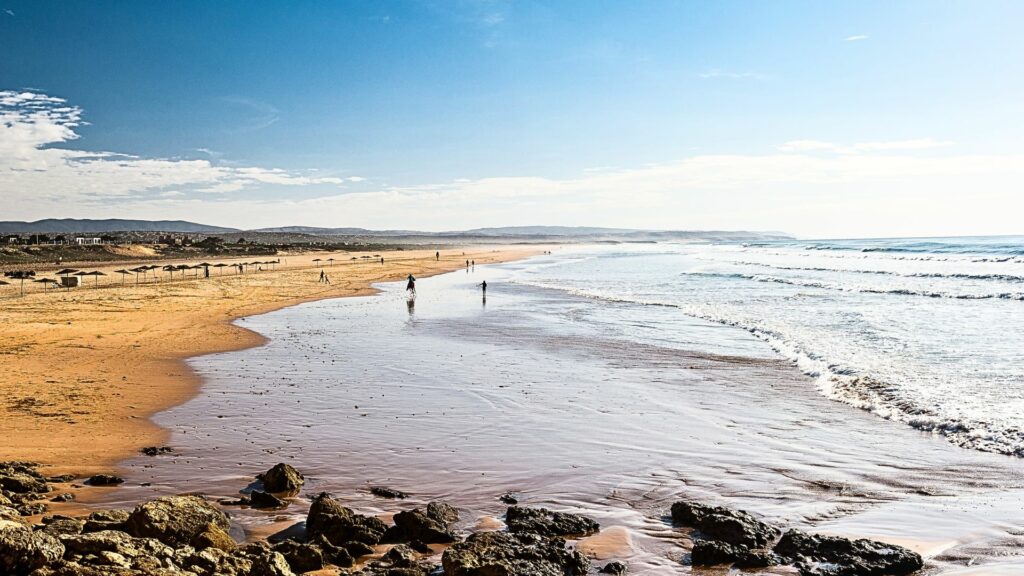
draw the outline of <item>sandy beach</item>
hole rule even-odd
[[[211,278],[191,278],[190,271],[170,282],[164,273],[137,286],[129,277],[123,286],[113,267],[89,268],[105,272],[96,288],[89,277],[80,289],[43,291],[40,284],[27,284],[24,298],[16,285],[0,287],[0,357],[4,368],[0,375],[0,400],[2,404],[0,460],[30,460],[42,463],[50,473],[89,474],[107,470],[145,446],[162,444],[168,433],[150,421],[152,415],[194,396],[201,382],[183,360],[200,355],[261,345],[263,337],[231,323],[236,319],[310,301],[371,293],[373,283],[404,278],[408,274],[428,276],[465,267],[467,258],[479,264],[518,259],[537,250],[524,248],[488,249],[447,250],[435,261],[434,250],[377,252],[386,262],[357,253],[282,255],[276,269],[234,274],[233,268],[211,269]],[[323,267],[332,284],[318,283],[320,264],[312,260],[335,258],[335,263]],[[39,277],[53,274],[39,269]]]

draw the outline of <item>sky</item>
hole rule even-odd
[[[1022,234],[1024,225],[1024,1],[663,1],[561,0],[553,2],[486,0],[177,2],[0,0],[0,220],[32,220],[51,217],[178,219],[242,228],[296,225],[385,229],[452,230],[489,226],[550,225],[780,231],[813,238]]]

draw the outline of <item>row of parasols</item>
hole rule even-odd
[[[274,267],[280,263],[280,259],[269,261],[259,261],[227,264],[223,263],[203,263],[192,265],[183,264],[177,265],[146,265],[128,269],[115,270],[115,274],[121,274],[121,284],[124,285],[128,276],[135,275],[135,285],[139,284],[140,280],[145,281],[151,272],[156,280],[160,279],[157,270],[168,273],[172,281],[175,273],[180,273],[183,279],[188,271],[193,271],[195,279],[199,277],[199,270],[204,271],[204,276],[208,276],[210,267],[219,269],[219,274],[223,276],[223,268],[230,267],[235,269],[236,274],[245,273],[251,266],[256,266],[258,270],[262,270],[262,266]],[[52,286],[58,288],[64,286],[70,289],[74,284],[67,279],[77,277],[84,279],[90,276],[94,278],[94,285],[98,285],[99,277],[108,275],[100,271],[84,271],[68,268],[56,272],[56,276],[61,276],[64,280],[60,282],[52,278],[37,278],[35,271],[28,270],[5,272],[3,277],[20,282],[22,295],[24,292],[24,285],[26,280],[35,283],[43,284],[44,291]],[[0,285],[11,285],[10,281],[0,280]]]

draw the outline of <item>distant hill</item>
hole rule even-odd
[[[461,231],[430,232],[407,230],[374,230],[347,227],[337,228],[288,226],[252,230],[248,232],[303,234],[318,236],[397,237],[414,237],[443,239],[502,238],[511,238],[585,240],[601,239],[616,240],[710,240],[731,241],[792,239],[787,234],[777,232],[723,231],[685,231],[553,226],[519,226],[480,228]]]
[[[207,233],[226,233],[238,231],[237,229],[213,226],[178,220],[172,221],[158,221],[115,219],[94,220],[90,219],[45,219],[32,222],[0,221],[0,233],[7,234],[62,233],[98,233],[131,231],[146,232]]]

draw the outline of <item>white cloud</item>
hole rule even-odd
[[[262,184],[286,186],[341,185],[344,179],[332,177],[313,177],[306,174],[259,167],[229,167],[216,165],[205,159],[187,160],[143,158],[111,152],[87,152],[62,148],[58,145],[79,138],[75,129],[82,125],[82,110],[62,99],[35,92],[0,91],[0,196],[17,199],[28,195],[37,200],[92,202],[121,198],[134,198],[156,195],[169,188],[199,192],[224,193],[252,188]]]
[[[811,152],[818,151],[845,154],[854,154],[868,152],[924,150],[951,146],[953,142],[936,140],[929,138],[920,138],[918,139],[856,143],[851,145],[843,145],[829,142],[814,140],[799,140],[789,141],[777,146],[778,150],[784,152]]]
[[[844,41],[849,42],[858,41],[862,41],[867,39],[870,37],[867,35],[853,35],[845,38]]]

